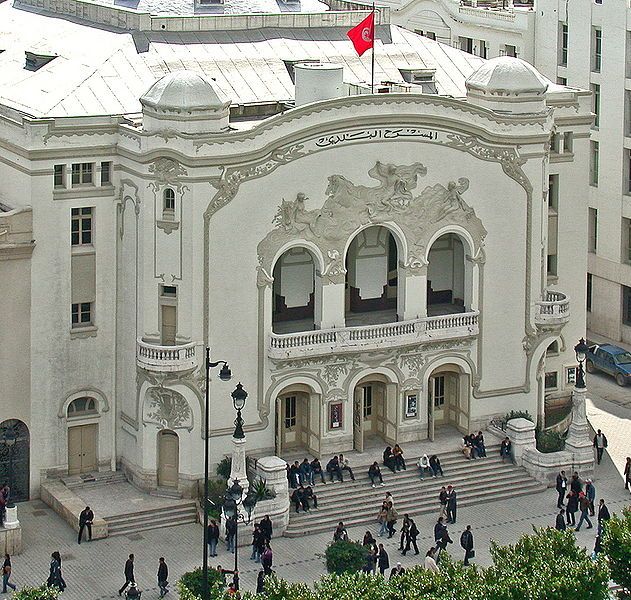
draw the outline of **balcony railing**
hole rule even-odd
[[[284,359],[325,354],[333,352],[337,353],[390,347],[430,340],[444,340],[478,335],[478,318],[479,312],[475,311],[430,317],[407,321],[376,325],[312,331],[289,334],[270,334],[269,353],[270,358]]]
[[[537,301],[536,306],[535,320],[536,324],[544,326],[549,325],[556,325],[563,324],[569,321],[570,315],[570,301],[568,296],[562,292],[547,290],[544,294],[543,300]]]
[[[171,372],[197,368],[196,346],[195,342],[180,345],[166,346],[154,345],[139,339],[137,341],[137,363],[141,368],[152,371]]]

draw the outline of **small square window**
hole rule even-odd
[[[177,297],[177,286],[163,285],[161,287],[161,295],[164,297],[169,297],[173,298]]]
[[[92,311],[92,303],[88,302],[86,303],[76,303],[72,304],[71,313],[72,328],[85,327],[93,324]]]
[[[93,163],[74,163],[72,166],[72,186],[85,185],[89,185],[93,183]]]

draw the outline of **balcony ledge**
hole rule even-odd
[[[139,339],[137,341],[137,365],[145,370],[161,372],[175,372],[188,370],[196,368],[198,364],[197,360],[196,351],[197,343],[193,342],[178,345],[168,346],[154,345]]]
[[[562,292],[546,290],[542,300],[536,302],[535,322],[537,326],[548,327],[561,326],[568,322],[570,318],[570,300],[568,296]]]

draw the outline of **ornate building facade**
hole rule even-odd
[[[186,34],[196,16],[178,17],[177,42],[146,30],[147,48],[141,50],[140,33],[118,32],[110,63],[92,74],[92,83],[69,88],[54,101],[29,98],[18,83],[3,95],[0,122],[2,201],[0,259],[11,254],[12,226],[29,206],[30,247],[20,255],[29,269],[3,270],[5,302],[13,302],[14,288],[24,290],[31,310],[7,313],[30,328],[31,357],[2,354],[2,366],[30,364],[1,388],[8,407],[4,414],[27,424],[31,439],[30,493],[35,494],[41,477],[119,467],[144,489],[173,488],[192,495],[203,468],[204,346],[211,346],[213,360],[226,360],[250,395],[244,414],[249,452],[259,455],[301,450],[317,457],[376,444],[435,439],[444,425],[471,432],[510,410],[526,410],[543,418],[545,374],[551,364],[559,374],[559,390],[571,388],[575,364],[572,347],[584,328],[584,253],[580,252],[585,220],[590,102],[589,92],[552,85],[522,60],[506,58],[485,62],[387,24],[387,11],[380,15],[382,34],[376,48],[381,94],[371,94],[356,72],[366,65],[353,55],[343,28],[366,14],[347,10],[311,14],[311,37],[328,43],[301,48],[292,33],[283,39],[295,55],[337,62],[287,65],[288,57],[266,55],[267,73],[254,64],[279,35],[261,24],[259,44],[248,40],[252,73],[245,91],[244,68],[214,70],[221,59],[185,70],[152,52],[184,53],[187,39],[197,53],[220,49],[227,57],[239,42],[199,42],[203,33]],[[230,452],[233,414],[229,385],[212,377],[209,391],[211,463]],[[552,134],[572,139],[573,153],[553,169],[549,162]],[[34,18],[43,30],[49,17],[2,5],[12,24]],[[7,319],[0,329],[0,345],[22,342],[23,330]],[[553,285],[545,268],[552,247],[565,249]],[[272,96],[245,101],[255,86],[254,76],[267,77]],[[124,55],[133,68],[114,82],[107,71]],[[550,174],[573,183],[573,194],[551,188]],[[64,22],[80,37],[93,29],[84,13],[84,22]],[[44,85],[48,63],[34,70],[31,85]],[[6,56],[5,78],[23,74]],[[50,60],[49,78],[62,66],[58,57]],[[98,109],[89,93],[101,88]],[[272,87],[272,73],[284,87]]]

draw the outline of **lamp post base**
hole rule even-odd
[[[229,486],[236,478],[243,489],[244,496],[246,495],[249,488],[249,482],[247,478],[245,448],[246,442],[246,438],[237,438],[233,437],[232,440],[233,447],[231,469],[229,481]]]

